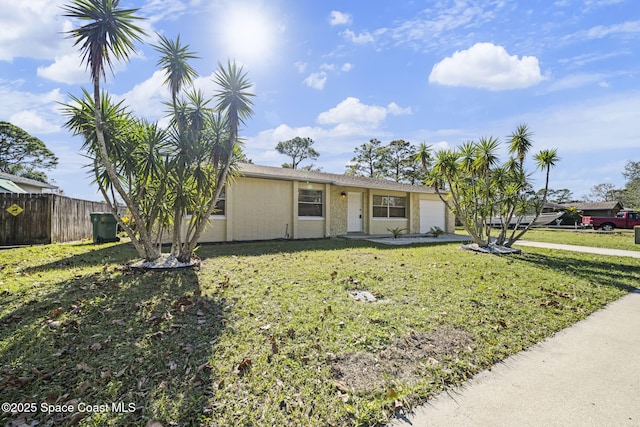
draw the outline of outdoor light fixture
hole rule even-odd
[[[340,194],[341,197],[344,198],[346,197],[346,194],[343,190]]]

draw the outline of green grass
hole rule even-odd
[[[550,243],[554,243],[596,247],[640,251],[640,244],[634,244],[634,230],[615,230],[611,232],[604,232],[589,230],[542,229],[534,229],[529,231],[523,236],[523,240],[527,240]]]
[[[128,244],[91,245],[87,244],[52,245],[0,251],[0,388],[4,401],[63,404],[83,402],[89,404],[134,403],[136,411],[129,413],[46,414],[41,411],[28,415],[0,413],[0,422],[37,419],[43,426],[75,423],[79,426],[142,425],[155,419],[164,425],[317,426],[375,425],[385,422],[397,406],[409,407],[570,325],[635,288],[640,281],[640,260],[527,248],[523,255],[499,257],[465,252],[456,243],[432,246],[388,247],[360,241],[327,240],[236,244],[204,246],[197,252],[202,259],[200,271],[132,272],[120,266],[136,256]],[[385,355],[406,337],[445,335],[463,333],[472,340],[415,362],[409,377],[386,372],[358,386],[336,376],[336,366],[359,356]],[[382,300],[372,304],[353,301],[348,292],[367,289]]]

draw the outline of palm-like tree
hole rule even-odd
[[[469,197],[464,194],[468,181],[469,171],[466,169],[463,151],[447,149],[448,150],[441,150],[436,153],[434,165],[429,174],[427,180],[427,184],[433,186],[436,193],[449,210],[455,214],[460,219],[463,226],[474,241],[481,246],[485,244],[479,231],[477,225],[477,209],[473,206],[468,206],[467,199],[477,200],[474,196]],[[446,183],[449,191],[448,197],[445,197],[440,190],[441,186]],[[467,144],[469,149],[473,148],[471,144]],[[473,189],[476,184],[472,184]]]
[[[192,68],[188,62],[189,60],[198,58],[195,53],[190,51],[188,45],[182,45],[180,41],[180,36],[178,35],[175,41],[168,38],[162,35],[158,35],[160,40],[159,44],[152,46],[162,55],[156,64],[164,70],[166,77],[164,83],[168,85],[172,100],[172,105],[175,113],[178,95],[185,86],[192,83],[193,79],[197,76],[197,72]]]
[[[218,69],[213,80],[221,87],[216,94],[218,100],[217,109],[220,111],[225,111],[229,129],[229,143],[234,145],[238,137],[238,131],[239,125],[244,124],[245,119],[251,116],[253,112],[252,107],[253,103],[251,99],[254,95],[248,91],[253,85],[247,80],[247,73],[243,72],[243,67],[238,68],[235,62],[228,61],[226,70],[220,63]]]
[[[526,124],[520,124],[514,132],[510,135],[509,150],[509,154],[515,154],[521,169],[523,166],[524,160],[533,143],[532,138],[533,135]]]
[[[414,159],[420,163],[424,171],[428,169],[431,164],[433,160],[431,146],[423,142],[418,147],[414,156]]]
[[[94,116],[96,135],[99,157],[113,186],[130,210],[134,221],[139,224],[143,223],[140,213],[123,187],[109,158],[105,141],[104,126],[101,119],[100,82],[102,78],[106,79],[106,68],[113,70],[113,59],[127,61],[135,51],[134,42],[141,41],[145,33],[135,22],[142,19],[135,15],[138,9],[125,9],[119,8],[119,0],[73,0],[69,5],[63,6],[64,16],[87,23],[69,32],[70,36],[75,39],[75,46],[79,46],[83,61],[89,70],[93,86]],[[160,254],[151,243],[151,239],[142,226],[139,230],[140,240],[132,235],[132,242],[140,254],[146,259],[156,259]],[[112,206],[112,210],[117,218],[116,207]],[[121,227],[123,222],[119,220]]]
[[[154,46],[155,50],[159,52],[161,56],[157,63],[165,73],[165,83],[168,87],[171,95],[171,105],[173,116],[172,124],[175,128],[174,137],[178,149],[176,155],[176,167],[174,171],[176,175],[174,192],[176,196],[173,215],[173,227],[171,251],[171,255],[177,255],[181,241],[181,226],[187,205],[184,188],[189,160],[189,147],[195,144],[193,135],[186,126],[193,126],[186,114],[187,104],[178,101],[178,96],[184,87],[192,83],[198,73],[189,65],[189,60],[198,58],[195,53],[190,51],[188,45],[181,45],[179,34],[174,41],[162,35],[158,35],[160,44]]]
[[[473,165],[473,170],[477,173],[484,188],[480,205],[478,206],[480,215],[476,220],[479,228],[484,227],[484,232],[488,242],[490,238],[491,225],[490,221],[486,221],[487,217],[490,220],[493,215],[494,205],[494,201],[492,195],[492,187],[491,172],[498,162],[498,158],[497,151],[499,147],[499,141],[493,137],[481,137],[476,146],[476,156]]]
[[[214,210],[223,188],[227,184],[237,145],[239,144],[238,130],[252,114],[252,98],[254,94],[249,91],[253,85],[249,81],[242,67],[238,67],[235,62],[228,61],[225,69],[220,63],[213,80],[221,88],[216,92],[217,104],[216,109],[223,114],[226,130],[227,139],[221,141],[222,146],[217,148],[213,156],[222,158],[219,164],[214,163],[215,172],[215,187],[208,207],[204,215],[198,218],[197,223],[191,227],[194,231],[187,242],[182,245],[178,259],[182,261],[188,260],[197,244],[197,241],[204,230],[210,216]]]
[[[560,159],[557,153],[557,149],[547,149],[540,151],[537,155],[533,156],[537,166],[540,170],[545,171],[545,186],[543,198],[543,204],[546,203],[549,181],[550,170]]]
[[[549,182],[550,170],[560,159],[557,153],[557,149],[547,149],[541,151],[533,157],[539,170],[545,171],[545,184],[542,201],[536,205],[537,207],[535,217],[521,232],[516,235],[514,234],[506,246],[510,246],[529,230],[533,224],[533,223],[539,216],[543,209],[547,199]]]

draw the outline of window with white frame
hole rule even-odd
[[[323,217],[323,192],[320,190],[316,190],[300,189],[298,196],[298,217]]]
[[[398,196],[374,195],[373,198],[373,218],[406,218],[406,197]]]

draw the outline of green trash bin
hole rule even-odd
[[[117,236],[117,222],[112,213],[104,212],[94,212],[90,214],[93,230],[93,243],[97,244],[109,242],[116,242],[120,240]]]
[[[635,244],[640,244],[640,226],[635,226],[634,229],[634,236]]]

